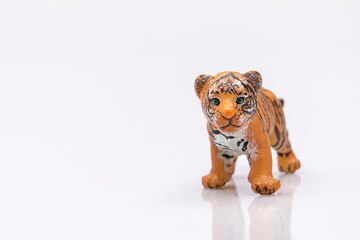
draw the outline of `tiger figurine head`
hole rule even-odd
[[[239,155],[246,155],[251,168],[248,179],[254,192],[262,194],[270,194],[276,192],[280,187],[280,181],[272,176],[272,163],[271,146],[277,151],[279,170],[283,172],[292,173],[300,168],[300,162],[296,157],[292,149],[285,124],[285,119],[282,107],[284,102],[278,99],[272,92],[263,88],[261,75],[256,71],[251,71],[244,74],[236,72],[223,72],[214,76],[206,75],[199,75],[195,81],[195,92],[201,101],[202,109],[208,122],[207,126],[211,147],[212,168],[210,174],[202,178],[202,182],[205,187],[214,188],[221,187],[229,181],[235,169],[235,163]]]
[[[248,122],[252,120],[257,110],[257,100],[256,96],[261,90],[262,79],[260,74],[255,71],[251,71],[244,74],[233,72],[223,72],[216,75],[214,77],[209,75],[199,75],[195,81],[195,90],[197,95],[200,99],[202,104],[202,108],[205,115],[210,124],[214,126],[222,132],[229,134],[236,132]]]

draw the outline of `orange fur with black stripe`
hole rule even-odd
[[[212,168],[209,174],[201,179],[204,187],[215,188],[221,187],[229,181],[234,172],[237,156],[246,155],[250,165],[250,172],[248,178],[253,191],[262,194],[270,194],[276,192],[280,187],[280,181],[272,176],[272,163],[271,146],[277,151],[279,171],[292,173],[300,168],[300,162],[296,157],[292,149],[287,132],[283,110],[283,101],[278,99],[271,91],[262,88],[262,79],[260,74],[254,70],[244,74],[233,72],[223,72],[214,76],[206,75],[199,75],[195,81],[195,91],[201,102],[203,111],[208,121],[207,127],[211,145]]]

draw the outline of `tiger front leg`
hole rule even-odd
[[[281,185],[279,180],[274,178],[272,172],[272,157],[271,153],[270,140],[266,137],[261,137],[263,138],[256,140],[257,150],[256,154],[249,154],[248,159],[250,166],[250,172],[247,180],[251,183],[251,187],[254,192],[262,194],[262,195],[276,193],[274,192],[278,191]]]
[[[237,157],[224,151],[218,149],[218,147],[211,141],[211,152],[212,168],[209,175],[203,176],[202,181],[203,186],[207,188],[219,188],[223,186],[230,180],[235,169],[235,164]]]

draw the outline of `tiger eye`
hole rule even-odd
[[[212,100],[211,98],[211,102],[214,106],[218,106],[220,103],[219,99],[215,98],[213,98]]]
[[[243,97],[239,97],[236,99],[236,103],[239,104],[243,104],[245,102],[245,98]]]

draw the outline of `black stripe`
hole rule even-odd
[[[223,135],[226,139],[232,139],[235,137],[233,136],[228,136],[219,131],[220,130],[213,129],[210,127],[213,134],[218,135],[219,134]]]
[[[237,143],[238,148],[243,141],[244,143],[244,139],[241,139],[241,140],[237,142]]]
[[[247,146],[249,142],[247,141],[246,141],[243,146],[242,151],[246,151],[247,150]]]
[[[281,157],[283,157],[285,154],[285,157],[288,157],[292,152],[292,150],[290,150],[290,151],[286,153],[282,153],[278,152],[276,153]]]
[[[208,132],[210,136],[214,139],[215,138],[213,134],[210,132]]]
[[[276,143],[272,146],[274,147],[277,146],[280,140],[280,133],[276,125],[275,127],[274,131],[275,129],[275,134],[277,139]]]
[[[282,140],[279,146],[277,146],[273,149],[277,150],[281,149],[283,147],[286,137],[284,136],[282,136]]]
[[[226,154],[222,154],[223,157],[227,159],[232,159],[234,156]]]

